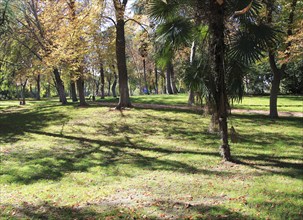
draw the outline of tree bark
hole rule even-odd
[[[74,81],[72,80],[70,81],[71,93],[71,97],[73,102],[77,102],[78,101],[76,91],[76,85]]]
[[[56,68],[54,68],[53,73],[54,73],[57,89],[60,101],[62,104],[63,105],[67,104],[67,100],[65,95],[65,91],[63,82],[60,76],[59,70]]]
[[[195,100],[195,98],[194,100],[195,96],[194,93],[192,89],[190,89],[189,94],[188,101],[188,105],[191,106],[194,104]]]
[[[131,102],[129,97],[128,78],[127,67],[126,62],[125,41],[125,30],[124,13],[125,7],[120,6],[123,8],[116,8],[116,10],[121,10],[116,13],[117,18],[116,31],[116,53],[118,70],[119,78],[119,87],[120,97],[118,105],[117,104],[116,109],[120,109],[128,107],[132,107]],[[120,15],[120,13],[123,13],[123,16]]]
[[[155,70],[154,68],[155,74],[155,94],[159,94],[158,83],[159,85],[158,78],[158,70],[156,64],[155,66]]]
[[[175,75],[174,68],[172,63],[170,63],[171,80],[171,86],[173,94],[177,94],[178,92],[178,90],[176,86],[176,80]]]
[[[105,97],[105,90],[104,92],[105,88],[105,81],[104,77],[105,79],[104,72],[104,68],[102,62],[100,65],[100,70],[101,84],[101,99],[104,99]]]
[[[107,77],[108,84],[108,88],[107,95],[110,96],[111,92],[110,94],[111,86],[111,77]]]
[[[171,84],[171,68],[172,64],[170,62],[167,66],[166,77],[166,88],[167,94],[173,94],[173,90]]]
[[[21,84],[21,88],[22,86],[21,90],[21,94],[22,102],[21,100],[20,105],[25,105],[26,104],[25,97],[25,90],[27,83],[28,79],[26,79],[24,83]]]
[[[146,94],[150,95],[149,94],[148,83],[147,82],[146,67],[146,62],[144,57],[143,59],[143,73],[144,77],[145,89]]]
[[[37,100],[41,100],[41,76],[42,75],[38,74],[36,82],[37,82],[37,93],[36,98]]]
[[[190,58],[190,65],[194,65],[193,64],[195,58],[196,50],[196,44],[194,40],[192,43]],[[195,97],[193,89],[190,88],[188,100],[188,105],[190,105],[190,106],[194,104],[194,95]]]
[[[77,81],[77,86],[79,98],[80,103],[78,104],[81,106],[86,106],[88,105],[85,100],[84,82],[83,78],[82,77],[81,75],[77,80],[76,83]]]
[[[117,75],[114,71],[114,81],[112,87],[112,94],[115,99],[117,97],[116,92],[117,79]]]
[[[210,43],[211,66],[215,75],[216,83],[216,87],[217,87],[215,96],[216,102],[216,110],[218,114],[219,120],[219,124],[221,135],[222,141],[222,145],[220,146],[221,154],[224,160],[231,161],[231,157],[230,148],[228,141],[228,136],[227,113],[227,98],[225,82],[224,56],[224,28],[224,7],[225,3],[220,4],[216,1],[211,1],[210,4],[209,29],[211,38]]]
[[[272,118],[278,118],[277,100],[280,89],[280,83],[285,72],[286,68],[286,63],[282,64],[282,65],[279,69],[277,65],[275,54],[273,49],[272,48],[269,52],[269,61],[271,69],[273,76],[272,84],[270,94],[270,109],[269,116]],[[297,0],[292,0],[291,9],[289,16],[288,22],[288,26],[287,35],[290,36],[294,33],[292,33],[292,28],[294,20],[295,11],[297,4]],[[267,22],[272,25],[273,19],[272,15],[274,8],[274,1],[267,1],[267,9],[268,13],[267,18]],[[291,42],[288,42],[286,46],[286,52],[287,51],[291,45]],[[291,53],[287,52],[285,54],[289,57]]]

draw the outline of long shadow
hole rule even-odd
[[[303,118],[299,117],[281,117],[277,119],[272,119],[268,116],[264,115],[260,115],[244,114],[238,114],[236,115],[232,115],[232,118],[239,119],[243,120],[242,121],[246,120],[248,122],[256,124],[257,123],[262,123],[262,125],[274,125],[277,123],[280,125],[290,126],[303,129]]]
[[[141,208],[135,206],[131,208],[120,205],[110,205],[102,206],[102,204],[89,204],[79,207],[66,206],[62,207],[46,202],[35,205],[28,203],[24,203],[19,206],[14,206],[10,204],[4,204],[2,209],[7,209],[14,210],[14,216],[20,216],[15,218],[9,214],[11,212],[4,212],[1,214],[1,218],[12,219],[24,218],[29,219],[39,219],[43,220],[52,219],[78,219],[80,220],[95,219],[147,219],[151,220],[155,219],[167,219],[167,217],[173,217],[173,219],[191,219],[187,216],[195,215],[197,219],[219,220],[220,219],[237,220],[256,219],[252,217],[229,209],[222,206],[216,205],[194,204],[193,205],[183,202],[178,202],[161,200],[157,202],[156,210],[150,213],[144,213],[141,205]],[[161,215],[153,213],[157,211],[162,214]]]
[[[23,161],[23,168],[6,169],[1,171],[2,175],[10,176],[9,182],[14,182],[24,184],[30,184],[40,180],[57,180],[61,178],[67,173],[77,171],[86,172],[89,168],[96,167],[100,167],[117,166],[123,164],[130,164],[141,169],[156,170],[166,170],[184,173],[201,173],[211,175],[231,175],[231,173],[200,169],[183,162],[144,155],[139,151],[148,151],[165,154],[195,154],[219,157],[216,153],[208,152],[173,150],[156,147],[152,146],[144,147],[132,142],[128,137],[124,140],[108,141],[94,140],[83,137],[79,137],[57,134],[34,130],[26,130],[30,133],[71,140],[78,142],[81,145],[72,149],[57,148],[52,150],[43,150],[31,153],[16,152],[10,156],[19,161]],[[95,158],[96,153],[103,158]]]
[[[67,139],[72,140],[76,140],[81,142],[85,142],[99,144],[99,146],[109,146],[125,148],[125,147],[140,150],[153,151],[159,153],[180,154],[186,154],[203,155],[214,156],[218,157],[217,153],[206,152],[198,151],[178,150],[174,150],[157,147],[150,146],[146,147],[143,147],[133,144],[128,137],[125,137],[127,141],[116,140],[115,142],[110,141],[98,140],[90,139],[83,137],[77,137],[69,135],[64,135],[46,132],[41,131],[31,130],[32,131],[27,131],[29,132],[37,134],[50,136],[54,137]]]
[[[181,201],[167,200],[156,200],[157,209],[163,213],[164,212],[166,216],[173,216],[173,219],[191,219],[187,216],[195,215],[195,219],[204,219],[217,220],[221,219],[236,220],[257,219],[247,215],[243,215],[242,213],[234,211],[223,206],[217,205],[208,205],[201,203],[194,203]],[[196,214],[201,213],[200,216]]]
[[[297,163],[287,162],[281,161],[284,159],[283,158],[266,155],[262,154],[264,155],[252,156],[237,156],[235,162],[239,164],[245,165],[256,169],[265,171],[269,173],[286,176],[293,177],[291,178],[299,179],[303,180],[303,163]],[[270,169],[270,171],[266,168],[279,168],[278,170],[276,169]]]
[[[68,116],[58,111],[54,110],[51,113],[47,111],[39,111],[36,109],[31,110],[29,109],[22,109],[17,111],[7,111],[4,113],[0,114],[0,144],[14,143],[14,142],[18,141],[21,136],[25,134],[29,130],[37,130],[41,129],[50,123],[57,123],[67,119]],[[18,109],[18,107],[10,109]]]

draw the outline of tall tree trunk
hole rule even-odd
[[[146,67],[146,62],[144,57],[143,60],[143,73],[144,77],[145,91],[144,92],[149,95],[148,83],[147,82]]]
[[[105,90],[104,92],[105,88],[105,81],[104,76],[105,78],[104,73],[104,68],[102,62],[100,65],[100,70],[101,84],[101,99],[104,99],[105,97]]]
[[[65,91],[63,82],[60,76],[59,70],[56,68],[54,68],[53,73],[54,73],[57,89],[60,101],[62,104],[63,105],[67,104],[67,100],[65,95]]]
[[[167,66],[166,77],[166,88],[167,94],[173,94],[173,90],[171,84],[171,68],[172,64],[170,62]]]
[[[48,98],[52,97],[51,96],[51,85],[49,81],[47,84],[47,92],[46,93]]]
[[[107,77],[108,85],[108,91],[107,95],[110,96],[111,92],[110,94],[111,86],[111,77]]]
[[[112,94],[115,99],[117,96],[116,91],[117,79],[117,75],[115,71],[114,74],[114,81],[112,87]]]
[[[269,52],[269,60],[273,77],[271,89],[270,94],[270,114],[269,114],[271,118],[277,118],[278,116],[277,102],[278,96],[280,89],[280,82],[282,78],[286,65],[282,65],[281,69],[278,68],[276,64],[274,52]]]
[[[214,74],[216,75],[216,83],[217,89],[215,97],[216,97],[216,108],[218,115],[219,119],[219,123],[222,141],[222,144],[220,148],[223,159],[229,161],[231,160],[231,156],[230,149],[228,141],[228,136],[227,113],[227,98],[225,82],[224,56],[224,7],[225,3],[219,4],[218,1],[211,1],[210,4],[209,29],[211,38],[210,43],[211,66],[212,66]]]
[[[71,96],[73,102],[77,102],[78,101],[76,91],[76,85],[74,81],[72,79],[70,82]]]
[[[178,90],[176,86],[176,80],[175,75],[174,68],[172,63],[170,63],[169,68],[170,68],[171,76],[171,86],[173,94],[177,94],[178,92]]]
[[[155,70],[154,68],[155,74],[155,94],[159,94],[158,83],[159,85],[158,78],[158,70],[156,64],[155,66]]]
[[[84,82],[83,77],[81,76],[77,79],[76,83],[77,81],[77,86],[79,98],[80,103],[78,104],[81,106],[86,106],[88,105],[85,100]]]
[[[190,63],[192,66],[195,58],[196,50],[196,44],[194,40],[192,43],[190,58]],[[194,104],[194,93],[193,89],[190,88],[188,100],[188,105],[190,105],[190,106]]]
[[[116,109],[121,109],[127,107],[132,107],[131,102],[129,97],[128,78],[126,61],[125,42],[125,31],[124,26],[125,24],[124,19],[118,16],[118,18],[116,28],[116,50],[117,62],[119,78],[119,87],[120,97],[118,105],[117,104]]]
[[[21,83],[21,94],[22,102],[21,100],[20,105],[25,105],[26,104],[25,97],[25,91],[28,79],[26,79],[24,83]]]
[[[41,99],[41,76],[39,73],[36,80],[37,84],[37,92],[36,99],[39,100]]]

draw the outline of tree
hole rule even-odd
[[[181,44],[187,40],[191,39],[191,33],[193,29],[188,27],[192,26],[189,19],[184,18],[185,12],[179,8],[184,9],[184,5],[190,5],[193,10],[198,12],[200,18],[208,27],[207,35],[208,49],[208,56],[201,56],[203,60],[191,64],[194,75],[198,76],[202,74],[201,79],[205,82],[199,81],[203,85],[198,88],[206,88],[210,102],[214,104],[214,120],[218,122],[222,139],[221,151],[222,155],[225,160],[231,160],[230,149],[228,144],[227,111],[228,99],[240,98],[243,94],[243,65],[259,60],[262,55],[262,52],[268,48],[268,44],[274,40],[274,31],[270,28],[262,23],[258,23],[256,18],[258,9],[260,9],[260,4],[255,2],[247,1],[236,2],[223,0],[199,2],[199,6],[197,6],[198,1],[168,1],[154,0],[151,4],[151,14],[156,20],[163,21],[163,16],[167,21],[163,26],[162,36],[172,36],[176,45]],[[196,77],[190,77],[192,80]],[[197,65],[196,68],[193,64]]]
[[[125,13],[126,7],[128,0],[122,0],[124,1],[117,0],[113,0],[114,8],[115,8],[116,24],[116,55],[117,63],[119,78],[119,87],[120,97],[118,105],[115,108],[120,109],[128,107],[132,107],[131,102],[129,97],[128,76],[126,62],[125,41]]]
[[[273,118],[277,118],[278,116],[277,102],[278,96],[280,89],[280,83],[285,72],[287,67],[287,63],[285,61],[279,68],[277,61],[277,54],[276,52],[277,48],[273,47],[271,47],[268,53],[270,66],[272,71],[273,77],[270,95],[270,111],[269,115]],[[291,5],[291,7],[289,11],[289,15],[286,28],[287,29],[286,33],[289,38],[293,35],[293,28],[295,12],[297,4],[297,0],[292,0]],[[275,16],[274,15],[276,4],[278,4],[277,1],[269,1],[269,0],[266,2],[267,12],[268,12],[266,16],[267,20],[268,23],[272,25],[277,21],[274,20]],[[283,48],[286,52],[286,57],[287,59],[290,55],[291,41],[290,41],[285,45],[283,45],[282,50]],[[282,7],[284,6],[279,5]]]

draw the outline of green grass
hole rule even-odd
[[[135,96],[131,97],[132,102],[136,103],[151,104],[175,105],[187,105],[187,101],[188,97],[187,94],[180,94],[176,95],[147,95]],[[233,108],[239,109],[258,110],[264,110],[269,111],[269,96],[245,96],[242,101],[243,102],[237,103],[236,101],[233,105]],[[303,96],[280,95],[278,99],[278,111],[295,112],[303,112]],[[119,99],[109,98],[105,99],[100,102],[117,102]]]
[[[194,113],[165,110],[132,109],[120,112],[94,104],[86,108],[80,108],[75,105],[60,106],[57,102],[44,101],[32,102],[25,106],[18,106],[16,102],[0,102],[0,143],[1,149],[0,192],[0,218],[5,219],[183,219],[303,219],[302,179],[303,169],[302,134],[303,124],[301,118],[282,118],[278,120],[270,120],[267,116],[245,115],[234,116],[229,120],[239,134],[239,142],[231,145],[233,157],[238,163],[223,163],[218,153],[219,139],[217,135],[208,133],[209,118]]]
[[[279,95],[278,100],[278,104],[277,102],[278,110],[278,111],[293,112],[303,112],[303,96]],[[269,111],[269,96],[253,96],[249,97],[244,97],[241,103],[234,103],[234,108],[244,109],[259,110],[265,110]]]

